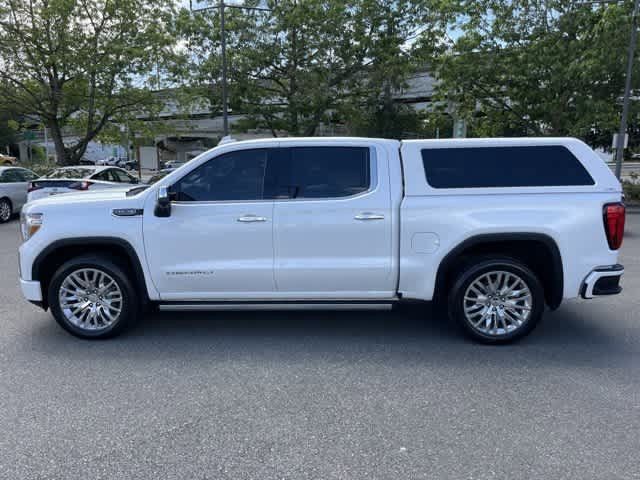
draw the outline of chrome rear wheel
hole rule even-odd
[[[530,288],[521,277],[511,272],[498,270],[484,273],[473,280],[465,291],[464,298],[464,314],[470,326],[482,334],[490,336],[502,336],[513,332],[525,324],[529,317],[532,307],[532,296]]]
[[[537,325],[543,314],[545,305],[544,288],[535,272],[526,264],[515,258],[497,255],[485,255],[474,257],[469,257],[459,266],[454,280],[450,288],[448,302],[449,316],[461,326],[467,335],[480,342],[492,344],[503,344],[515,341],[525,336]]]

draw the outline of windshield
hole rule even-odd
[[[86,178],[90,176],[94,173],[94,170],[85,168],[77,167],[79,168],[72,168],[58,169],[48,173],[42,178],[55,179],[73,179]]]
[[[149,185],[151,185],[157,182],[163,178],[171,172],[161,172],[151,177],[147,183]]]

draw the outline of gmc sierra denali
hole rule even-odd
[[[539,321],[545,308],[556,309],[564,299],[619,294],[623,268],[617,261],[624,230],[625,212],[620,185],[603,161],[584,142],[568,138],[473,139],[401,141],[354,138],[287,138],[225,143],[199,156],[149,187],[134,186],[128,191],[101,191],[56,196],[28,203],[22,211],[21,227],[24,241],[20,248],[20,282],[25,298],[45,309],[50,308],[57,322],[70,333],[87,339],[118,335],[148,307],[166,310],[277,309],[386,309],[404,301],[437,301],[446,306],[450,316],[475,340],[490,343],[507,343],[528,334]]]

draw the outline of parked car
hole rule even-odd
[[[27,201],[27,185],[29,181],[38,177],[35,173],[27,169],[16,167],[4,167],[0,166],[0,223],[4,223],[8,221],[14,213],[19,212],[21,208]]]
[[[115,166],[123,168],[127,162],[127,157],[121,157],[111,156],[103,159],[96,160],[96,165],[107,166]]]
[[[127,170],[134,170],[138,171],[139,167],[138,161],[133,160],[129,160],[122,163],[124,164],[118,165],[122,168],[124,168]]]
[[[170,169],[175,169],[185,164],[187,162],[175,160],[171,160],[166,162],[165,161],[163,170]]]
[[[138,184],[139,180],[124,170],[116,167],[94,166],[71,166],[56,169],[42,177],[30,182],[28,188],[28,201],[31,202],[35,200],[53,195],[91,190],[110,189],[132,184]]]
[[[16,164],[18,160],[14,157],[1,154],[0,155],[0,166],[12,166]]]
[[[398,141],[367,139],[297,139],[293,138],[230,143],[217,147],[145,189],[44,199],[24,206],[22,222],[24,242],[20,248],[21,286],[26,299],[50,310],[59,324],[74,335],[87,338],[112,337],[125,329],[146,305],[156,305],[163,310],[286,309],[387,309],[404,302],[436,301],[447,307],[450,316],[476,341],[504,344],[527,335],[539,321],[546,306],[555,310],[564,299],[618,294],[624,268],[617,262],[624,231],[625,208],[621,201],[621,186],[610,170],[584,142],[568,138],[435,140]]]

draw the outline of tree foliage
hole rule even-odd
[[[365,71],[361,82],[363,95],[353,97],[347,104],[342,116],[351,126],[351,130],[356,134],[394,138],[400,138],[406,135],[417,135],[424,132],[424,115],[413,108],[396,100],[396,95],[407,87],[407,81],[412,75],[426,68],[431,58],[442,53],[446,45],[446,34],[458,11],[457,3],[452,1],[401,1],[392,2],[378,1],[363,2],[366,17],[371,27],[371,48],[370,63]]]
[[[17,115],[9,109],[4,107],[0,103],[0,155],[7,153],[7,150],[11,151],[11,147],[14,147],[17,139]]]
[[[571,0],[475,0],[470,3],[453,37],[452,48],[435,62],[439,85],[440,106],[467,120],[474,135],[481,136],[505,135],[571,135],[586,138],[602,138],[601,132],[612,132],[617,127],[624,81],[627,47],[629,39],[632,2],[602,6],[580,4]],[[612,139],[609,133],[605,136],[609,145]],[[637,80],[640,69],[636,68],[634,75]]]
[[[624,75],[632,0],[610,5],[579,4],[572,0],[245,0],[242,5],[268,7],[268,11],[226,8],[231,112],[245,114],[243,128],[264,128],[276,135],[315,135],[322,124],[344,124],[350,133],[397,138],[407,135],[449,135],[452,127],[450,115],[467,120],[470,135],[576,135],[594,144],[610,145],[610,135],[617,128]],[[122,137],[118,123],[134,125],[150,137],[163,129],[153,122],[140,123],[135,114],[158,111],[162,98],[150,90],[162,84],[181,87],[170,100],[186,107],[205,98],[213,116],[221,113],[220,11],[215,8],[197,14],[186,9],[174,12],[175,0],[0,0],[0,100],[10,104],[16,114],[48,125],[59,157],[65,164],[79,161],[91,139]],[[434,111],[428,118],[396,99],[414,73],[427,69],[439,79]],[[63,144],[65,128],[78,135],[73,143]],[[633,108],[629,130],[636,132],[638,108]],[[640,82],[640,65],[636,65],[634,79]]]
[[[83,155],[89,142],[110,122],[143,110],[154,102],[149,90],[161,61],[171,57],[172,40],[165,26],[169,24],[172,6],[171,0],[0,0],[0,96],[18,106],[22,113],[38,117],[51,131],[59,161],[66,164],[76,163]],[[65,127],[72,127],[73,133],[79,136],[71,145],[62,143]]]
[[[243,125],[265,128],[274,134],[313,135],[321,123],[342,122],[359,131],[381,128],[380,134],[393,134],[394,118],[404,118],[413,114],[392,102],[392,93],[402,87],[407,78],[418,66],[419,58],[413,53],[420,37],[433,39],[432,45],[438,44],[451,17],[450,0],[278,0],[259,3],[269,11],[227,9],[229,72],[231,87],[231,107],[250,115]],[[199,85],[205,85],[214,98],[219,96],[220,69],[219,44],[219,10],[212,10],[194,17],[182,13],[183,32],[187,33],[190,57],[193,62],[188,71],[197,72]],[[244,2],[248,6],[256,6],[257,2]]]

